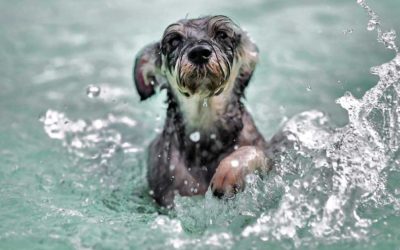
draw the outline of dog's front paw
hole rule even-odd
[[[229,198],[234,196],[238,192],[244,190],[244,183],[245,173],[244,168],[240,165],[239,161],[235,160],[226,159],[221,162],[216,171],[211,181],[211,185],[210,186],[213,193],[216,197],[220,198],[225,197]]]

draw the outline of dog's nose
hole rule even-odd
[[[189,51],[188,56],[189,60],[195,64],[201,65],[202,64],[206,64],[211,56],[212,52],[211,48],[207,47],[209,46],[201,45],[197,45],[199,46],[196,46]]]

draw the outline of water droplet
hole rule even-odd
[[[371,31],[375,30],[375,29],[378,25],[379,24],[378,20],[377,20],[373,18],[371,19],[370,19],[367,26],[367,30]]]
[[[175,165],[171,164],[169,168],[171,172],[172,171],[175,169]]]
[[[38,119],[40,122],[44,122],[45,120],[45,115],[44,114],[40,114],[38,117]]]
[[[234,168],[238,167],[239,165],[239,161],[237,160],[232,160],[231,162],[231,166]]]
[[[307,85],[306,89],[309,93],[312,89],[310,85]]]
[[[249,184],[254,184],[256,182],[257,178],[255,174],[250,174],[246,176],[245,179],[246,183]]]
[[[99,96],[101,91],[101,88],[98,86],[93,85],[89,85],[86,90],[86,93],[89,98],[94,98]]]
[[[194,131],[196,132],[191,133],[189,137],[190,137],[190,141],[191,140],[194,142],[198,142],[200,139],[200,132],[198,131]]]
[[[344,30],[343,31],[344,36],[345,35],[352,34],[354,30],[352,28],[348,28]]]
[[[203,101],[203,107],[207,107],[208,105],[208,100],[206,97]]]

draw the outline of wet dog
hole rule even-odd
[[[166,89],[168,106],[165,124],[162,133],[151,143],[148,154],[148,180],[152,195],[157,203],[163,206],[172,205],[175,194],[186,196],[205,194],[209,186],[216,197],[229,197],[242,190],[245,185],[245,176],[256,171],[267,171],[269,166],[265,152],[267,143],[255,126],[252,118],[242,103],[245,89],[248,85],[258,60],[258,49],[245,32],[228,17],[219,15],[192,19],[184,19],[170,25],[165,30],[161,41],[149,45],[139,52],[134,65],[133,75],[136,87],[142,100],[147,99],[155,93],[157,87]]]

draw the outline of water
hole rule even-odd
[[[157,1],[134,3],[122,0],[115,4],[104,0],[93,2],[55,2],[1,1],[2,10],[0,32],[0,197],[0,249],[162,249],[169,248],[192,249],[366,249],[398,249],[400,244],[400,156],[399,145],[400,107],[400,59],[395,38],[400,22],[398,15],[399,1],[272,1],[227,1],[194,3],[175,1],[168,3],[179,7],[173,8]],[[222,13],[232,17],[251,34],[261,50],[261,61],[247,93],[247,104],[263,134],[268,138],[276,134],[280,143],[275,149],[276,168],[265,177],[247,176],[248,189],[233,199],[225,201],[216,200],[208,192],[205,197],[178,197],[175,211],[161,211],[152,203],[146,183],[145,150],[150,141],[162,129],[165,107],[163,94],[145,103],[139,103],[130,78],[133,57],[142,46],[158,38],[167,24],[186,15],[192,17],[211,13]],[[195,140],[202,135],[193,134]]]
[[[86,92],[88,97],[91,98],[97,97],[99,96],[101,92],[101,88],[97,86],[91,85],[89,85]]]

